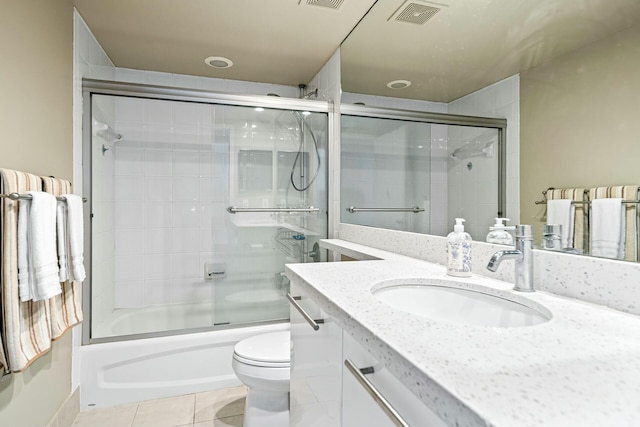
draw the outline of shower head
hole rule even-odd
[[[312,91],[307,93],[300,98],[304,99],[311,99],[312,97],[317,98],[318,98],[318,88],[316,88],[316,89]]]
[[[106,139],[110,142],[116,142],[122,140],[122,135],[118,133],[114,130],[107,124],[103,122],[93,119],[92,123],[92,127],[94,136],[99,136]]]

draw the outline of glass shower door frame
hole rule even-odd
[[[194,103],[279,109],[285,111],[307,111],[327,114],[327,130],[329,151],[333,145],[331,138],[335,116],[331,113],[332,107],[329,102],[257,95],[242,95],[224,94],[194,89],[183,89],[149,85],[83,79],[83,147],[82,152],[83,174],[83,194],[88,200],[88,209],[85,209],[85,224],[91,225],[93,212],[91,164],[92,156],[92,95],[106,95],[170,101],[193,102]],[[83,285],[83,306],[85,314],[85,325],[82,330],[82,345],[97,343],[119,341],[137,338],[147,338],[207,331],[281,322],[281,320],[259,321],[251,324],[210,326],[198,328],[164,331],[100,338],[91,338],[91,277],[92,255],[90,250],[85,252],[86,265],[88,266],[87,277]],[[327,212],[333,209],[335,203],[330,193],[332,187],[327,187]],[[86,248],[91,248],[92,240],[91,232],[86,232],[84,244]],[[327,232],[328,237],[332,237],[332,229],[328,223]],[[327,156],[325,168],[331,161],[330,156]]]
[[[494,129],[498,130],[498,216],[502,217],[506,211],[506,161],[507,157],[506,146],[506,136],[507,120],[498,118],[459,115],[453,114],[422,112],[417,111],[403,110],[347,104],[340,105],[340,115],[399,120],[404,121],[424,122],[432,124],[453,125],[467,127],[478,127]],[[340,210],[346,207],[339,207]]]

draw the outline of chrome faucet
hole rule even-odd
[[[524,292],[534,292],[533,281],[533,234],[531,225],[515,225],[515,250],[497,251],[488,262],[487,269],[493,272],[497,271],[499,266],[502,261],[510,259],[515,260],[515,283],[514,290]]]

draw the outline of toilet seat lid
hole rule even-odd
[[[242,340],[235,345],[234,351],[237,356],[250,361],[273,363],[289,363],[291,354],[290,331],[282,331],[258,335]]]

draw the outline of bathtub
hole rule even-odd
[[[167,305],[114,310],[112,317],[106,320],[108,332],[105,336],[116,336],[163,331],[177,330],[206,327],[214,324],[212,303],[199,303]]]
[[[103,407],[212,390],[241,385],[231,368],[231,363],[234,345],[242,339],[262,333],[289,330],[289,322],[268,325],[245,327],[206,332],[87,345],[80,348],[81,394],[81,409]],[[136,321],[127,315],[127,321],[117,326]]]

